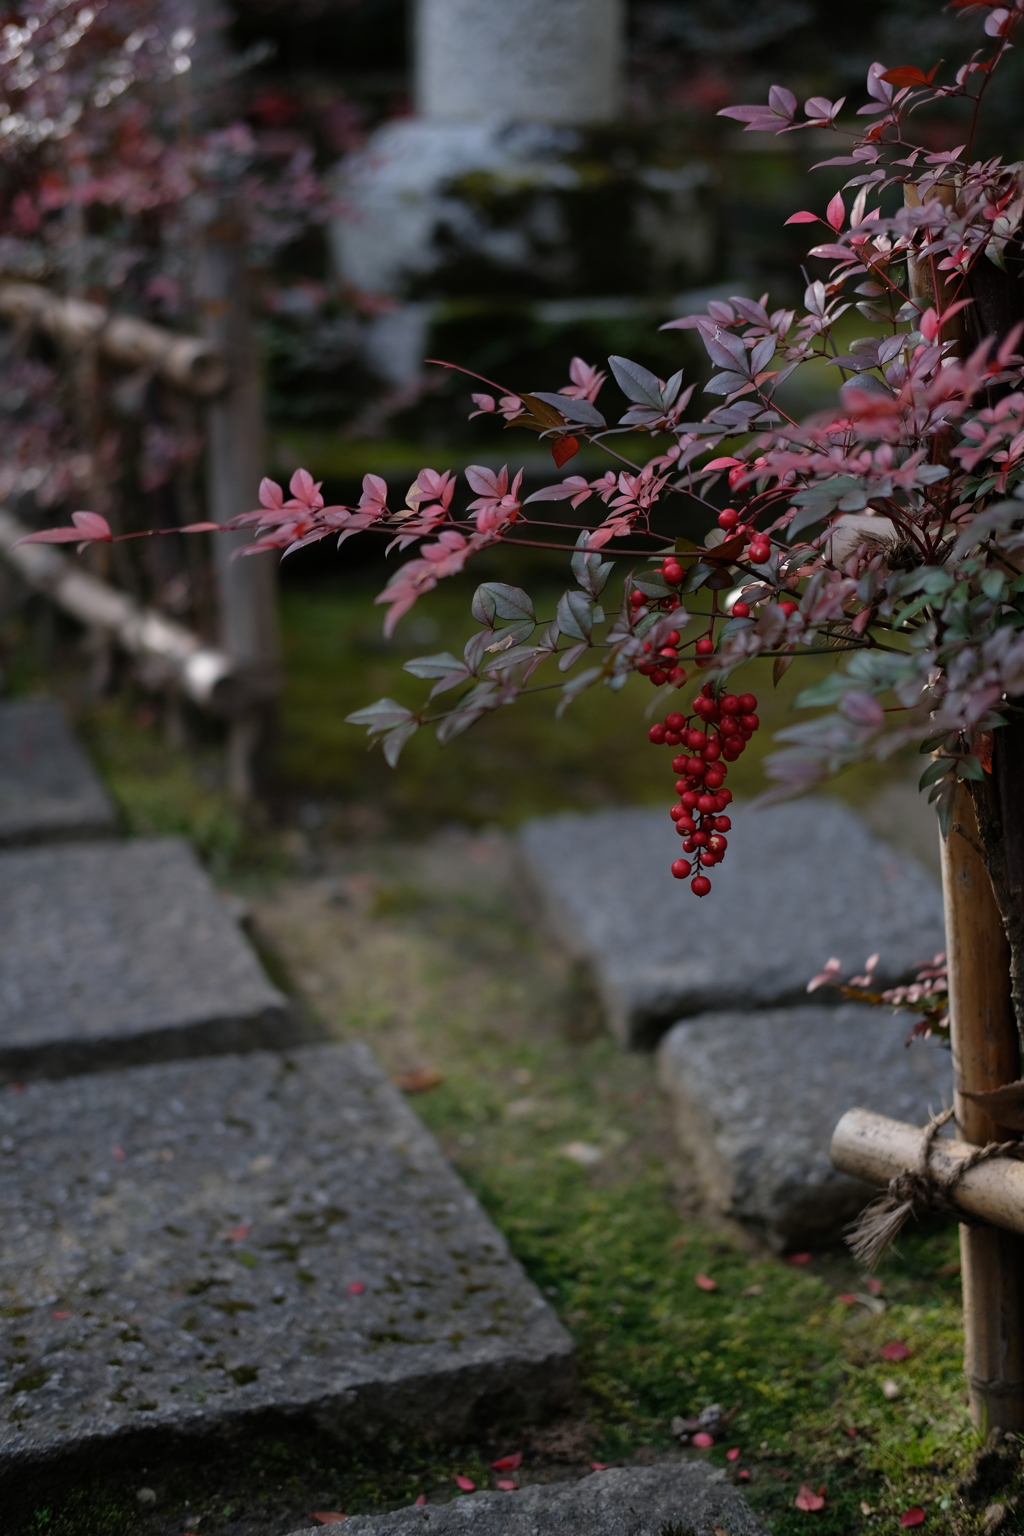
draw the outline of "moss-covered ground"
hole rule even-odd
[[[689,1171],[676,1152],[649,1057],[621,1055],[602,1032],[588,982],[537,928],[514,871],[505,829],[530,812],[663,795],[669,775],[645,737],[645,688],[583,704],[555,729],[547,702],[503,713],[445,750],[417,741],[400,775],[391,778],[340,717],[381,692],[404,698],[403,657],[453,645],[462,608],[457,594],[423,610],[438,629],[382,646],[367,584],[286,590],[284,608],[289,673],[273,815],[242,816],[225,801],[215,744],[172,747],[146,704],[90,704],[79,718],[133,831],[179,831],[193,837],[217,876],[251,900],[256,932],[274,968],[339,1037],[365,1038],[394,1075],[431,1069],[440,1079],[414,1103],[578,1341],[581,1386],[577,1413],[554,1426],[510,1425],[457,1447],[399,1439],[360,1447],[280,1424],[202,1446],[153,1448],[133,1463],[49,1471],[0,1493],[0,1529],[12,1536],[282,1536],[320,1509],[350,1513],[454,1495],[457,1471],[487,1486],[494,1455],[522,1448],[524,1480],[578,1474],[590,1464],[679,1454],[669,1425],[715,1402],[734,1412],[726,1435],[705,1455],[737,1479],[777,1535],[896,1532],[901,1511],[920,1506],[928,1529],[981,1532],[984,1507],[1015,1492],[977,1479],[966,1497],[957,1490],[978,1445],[966,1415],[955,1232],[914,1231],[874,1277],[862,1274],[841,1249],[820,1251],[800,1263],[770,1255],[755,1239],[703,1209]],[[758,682],[763,718],[782,719],[787,696]],[[824,1489],[824,1508],[807,1514],[793,1504],[801,1484]],[[905,1360],[884,1360],[881,1346],[899,1339],[911,1349]],[[850,780],[850,794],[864,800],[874,782]],[[592,1148],[584,1167],[565,1149]],[[154,1505],[137,1501],[141,1486],[157,1494]],[[1011,1507],[1002,1529],[1019,1524]]]

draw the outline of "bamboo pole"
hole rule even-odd
[[[965,784],[956,793],[951,830],[941,846],[957,1126],[964,1142],[974,1144],[1013,1139],[1015,1132],[999,1125],[964,1092],[986,1092],[1019,1078],[1020,1052],[1010,988],[1009,950],[990,881],[978,849],[978,832],[973,804]],[[960,1225],[966,1368],[971,1417],[979,1431],[1024,1428],[1024,1239],[1020,1228]]]

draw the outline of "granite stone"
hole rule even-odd
[[[185,842],[169,838],[41,847],[0,853],[0,1081],[38,1076],[56,1077],[109,1066],[293,1041],[295,1027],[284,997],[270,984],[242,932]]]
[[[0,846],[102,835],[115,831],[117,816],[113,804],[95,774],[58,703],[42,698],[0,702]]]
[[[843,1004],[838,1007],[811,1006],[742,1013],[710,1013],[678,1024],[664,1037],[658,1052],[659,1078],[672,1103],[678,1139],[693,1158],[704,1191],[719,1210],[756,1228],[778,1251],[832,1239],[878,1191],[832,1168],[828,1148],[836,1123],[848,1109],[860,1105],[904,1121],[924,1124],[933,1112],[953,1101],[950,1052],[932,1040],[905,1045],[912,1020],[859,1005]]]
[[[351,1517],[345,1522],[347,1536],[664,1536],[665,1531],[685,1531],[690,1536],[714,1536],[723,1529],[730,1536],[763,1536],[764,1528],[741,1495],[720,1470],[700,1462],[669,1461],[648,1467],[610,1468],[577,1481],[529,1485],[514,1492],[475,1492],[442,1505],[411,1506],[385,1515]],[[313,1536],[304,1530],[291,1536]]]
[[[806,1000],[806,983],[833,954],[853,971],[874,951],[880,955],[877,976],[887,984],[903,979],[944,946],[941,892],[922,865],[874,838],[857,815],[836,801],[819,797],[760,810],[739,808],[733,816],[726,861],[712,871],[713,893],[700,900],[669,872],[680,845],[667,811],[639,808],[557,816],[531,821],[522,830],[520,845],[547,922],[575,955],[591,963],[612,1031],[623,1046],[650,1046],[677,1019],[712,1009],[759,1008]]]
[[[132,1454],[133,1443],[243,1429],[246,1422],[300,1417],[339,1433],[460,1432],[493,1416],[563,1407],[572,1385],[572,1342],[424,1128],[360,1043],[160,1064],[0,1090],[0,1200],[5,1230],[0,1260],[0,1323],[6,1343],[0,1402],[0,1471],[66,1454]]]

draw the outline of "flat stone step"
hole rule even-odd
[[[758,1008],[806,999],[806,983],[833,954],[854,970],[874,951],[881,955],[877,976],[887,984],[902,979],[944,947],[941,895],[937,883],[915,860],[874,839],[858,816],[836,801],[819,797],[758,811],[736,810],[725,863],[712,871],[713,893],[700,900],[669,872],[680,843],[666,810],[624,809],[585,815],[568,814],[532,821],[521,832],[521,849],[550,924],[573,953],[592,964],[612,1031],[625,1047],[650,1046],[677,1019],[709,1009]]]
[[[730,1536],[763,1536],[764,1528],[741,1495],[720,1470],[703,1463],[675,1461],[647,1467],[612,1468],[572,1482],[530,1485],[514,1492],[475,1492],[442,1505],[411,1506],[381,1516],[359,1516],[346,1519],[346,1536],[664,1536],[678,1532],[693,1536],[715,1536],[723,1530]],[[313,1536],[313,1532],[304,1530],[291,1536]]]
[[[295,1030],[285,1000],[266,978],[250,946],[188,846],[179,839],[163,838],[34,848],[0,854],[0,1081],[67,1074],[110,1066],[289,1042]]]
[[[307,1413],[320,1424],[364,1434],[382,1428],[460,1433],[492,1412],[535,1415],[565,1402],[572,1380],[572,1342],[430,1137],[361,1043],[170,1063],[0,1090],[0,1207],[5,1215],[0,1256],[0,1319],[8,1362],[0,1398],[0,1471],[68,1452],[98,1452],[115,1441],[130,1456],[133,1438],[174,1433],[200,1435],[262,1415]]]
[[[99,836],[116,831],[116,811],[75,736],[62,708],[56,702],[40,698],[0,702],[0,845]]]
[[[678,1138],[693,1157],[706,1194],[722,1212],[754,1226],[777,1250],[814,1245],[833,1238],[877,1192],[831,1167],[828,1150],[834,1127],[845,1111],[858,1105],[922,1126],[933,1112],[952,1102],[951,1053],[932,1040],[904,1044],[913,1020],[860,1005],[844,1004],[838,1007],[810,1006],[743,1013],[711,1013],[678,1024],[664,1037],[658,1052],[659,1077],[672,1102]]]

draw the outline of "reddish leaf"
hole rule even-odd
[[[567,435],[553,439],[551,443],[551,452],[556,467],[560,468],[579,451],[579,443],[577,438],[571,435]]]
[[[491,1465],[493,1470],[500,1471],[512,1471],[516,1470],[521,1466],[523,1457],[522,1452],[517,1452],[494,1460]]]
[[[311,1518],[320,1524],[325,1525],[340,1523],[348,1517],[341,1512],[331,1511],[314,1511],[310,1512]]]
[[[718,1283],[703,1273],[698,1273],[695,1277],[695,1284],[701,1289],[707,1292],[713,1292],[718,1290]]]
[[[837,232],[841,230],[845,217],[845,206],[841,193],[837,192],[828,204],[826,211],[826,219],[833,230]]]
[[[902,1341],[892,1341],[882,1346],[879,1352],[882,1359],[893,1361],[907,1359],[913,1351]]]
[[[800,1488],[794,1502],[796,1507],[806,1512],[813,1512],[818,1511],[824,1507],[824,1485],[817,1494],[805,1484],[801,1484]]]
[[[420,1493],[414,1501],[414,1507],[420,1507],[426,1505],[426,1494]]]
[[[711,1447],[714,1443],[713,1437],[706,1432],[701,1431],[692,1435],[692,1445],[703,1448]]]
[[[938,69],[938,64],[926,75],[920,68],[913,66],[898,66],[890,69],[881,74],[881,79],[900,88],[918,85],[926,85],[930,84]]]
[[[608,1464],[592,1461],[590,1467],[592,1471],[601,1471],[607,1469]]]
[[[809,1252],[801,1252],[789,1256],[787,1260],[788,1263],[795,1266],[803,1266],[808,1264],[812,1261],[813,1255]]]
[[[852,1293],[843,1293],[838,1296],[838,1300],[843,1304],[848,1305],[856,1303],[857,1297]]]
[[[393,1079],[397,1087],[404,1093],[417,1093],[426,1091],[439,1085],[443,1080],[443,1074],[435,1068],[425,1068],[399,1074]]]
[[[223,1235],[225,1241],[239,1242],[245,1239],[250,1230],[251,1223],[241,1223]]]
[[[69,1311],[55,1311],[51,1314],[55,1319],[64,1320],[71,1318],[73,1314]]]
[[[350,1295],[360,1295],[364,1293],[366,1289],[365,1283],[358,1281],[353,1281],[347,1288]]]
[[[804,210],[795,213],[785,220],[785,225],[796,224],[814,223],[819,222],[819,217],[811,212]]]
[[[456,1475],[454,1480],[459,1488],[464,1491],[473,1491],[476,1486],[474,1481],[462,1475]]]
[[[882,1295],[883,1285],[882,1281],[876,1278],[872,1278],[867,1281],[867,1288],[870,1294],[874,1296]]]
[[[738,1459],[740,1455],[740,1450],[737,1446],[728,1450],[726,1453],[727,1460],[731,1462]]]
[[[742,1469],[738,1471],[737,1476],[738,1480],[746,1482],[750,1481],[751,1475],[750,1471],[746,1469]]]
[[[498,1479],[495,1486],[502,1491],[514,1491],[517,1487],[515,1481],[507,1479]]]
[[[214,522],[205,521],[201,521],[181,526],[178,531],[184,533],[191,533],[221,531],[221,525]]]
[[[914,1506],[908,1509],[901,1514],[899,1520],[899,1524],[900,1528],[906,1528],[916,1526],[922,1524],[926,1517],[925,1512],[922,1508]]]

